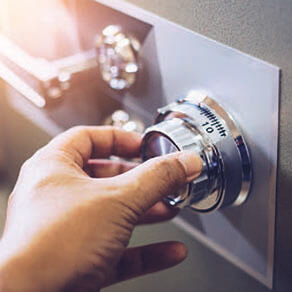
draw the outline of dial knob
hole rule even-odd
[[[217,103],[209,97],[199,94],[198,95],[179,100],[165,107],[158,110],[159,114],[154,125],[148,128],[145,132],[142,145],[142,158],[144,161],[154,157],[178,151],[187,150],[191,150],[199,153],[203,161],[203,169],[199,177],[177,193],[169,195],[165,200],[170,205],[181,207],[189,206],[194,210],[201,213],[213,211],[223,207],[241,205],[246,199],[250,190],[252,173],[251,168],[251,163],[247,145],[236,124],[228,113]]]
[[[121,27],[117,25],[110,25],[103,30],[102,35],[96,38],[96,46],[98,62],[101,74],[104,81],[108,83],[111,88],[117,90],[123,90],[131,87],[135,83],[139,69],[138,54],[140,47],[140,42],[130,34],[123,32]]]

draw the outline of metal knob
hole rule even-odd
[[[212,99],[206,96],[199,94],[198,95],[180,100],[165,107],[158,110],[159,114],[156,120],[156,124],[146,130],[143,140],[142,147],[142,158],[144,161],[153,157],[162,155],[173,152],[185,150],[192,150],[200,154],[203,160],[203,169],[201,175],[177,194],[172,194],[166,198],[166,202],[171,205],[181,207],[189,206],[197,212],[204,213],[216,210],[222,207],[241,205],[246,199],[250,190],[252,173],[251,168],[251,162],[247,146],[237,126],[228,113],[218,104]]]
[[[142,134],[145,129],[144,123],[141,120],[131,117],[126,111],[122,110],[117,110],[114,112],[104,120],[104,125],[109,125],[121,128],[122,129],[128,131],[134,131]]]
[[[140,47],[140,42],[136,38],[129,34],[123,32],[121,27],[117,25],[110,25],[103,30],[102,35],[97,38],[95,43],[97,52],[98,63],[103,80],[108,83],[111,88],[117,90],[123,90],[131,87],[135,83],[139,69],[138,54]]]

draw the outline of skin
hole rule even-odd
[[[168,268],[181,262],[186,256],[186,247],[180,242],[165,242],[139,247],[127,247],[135,225],[163,221],[174,217],[179,211],[163,204],[160,199],[179,189],[199,175],[202,167],[202,162],[199,156],[190,152],[181,152],[152,159],[138,166],[134,163],[107,159],[112,155],[130,159],[139,156],[141,138],[140,134],[127,132],[110,127],[75,127],[58,136],[47,145],[35,153],[22,167],[18,180],[9,200],[5,229],[0,242],[0,291],[11,292],[18,291],[25,292],[44,291],[98,291],[103,287],[134,277]]]

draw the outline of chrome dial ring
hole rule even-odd
[[[198,212],[209,212],[225,206],[236,205],[242,204],[247,199],[251,184],[251,163],[246,144],[238,128],[227,112],[213,100],[206,96],[202,99],[190,98],[182,99],[163,108],[159,109],[159,114],[156,120],[156,124],[146,130],[143,140],[142,147],[142,156],[143,160],[176,151],[191,150],[200,154],[203,160],[203,169],[201,175],[177,195],[170,195],[165,199],[169,204],[180,207],[188,206]]]

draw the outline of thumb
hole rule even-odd
[[[144,210],[148,209],[163,198],[178,191],[183,186],[198,177],[202,169],[202,160],[198,154],[190,151],[183,151],[162,156],[151,159],[124,174],[120,176],[126,184],[127,189],[131,191],[124,193],[125,198],[123,199],[131,201]]]

